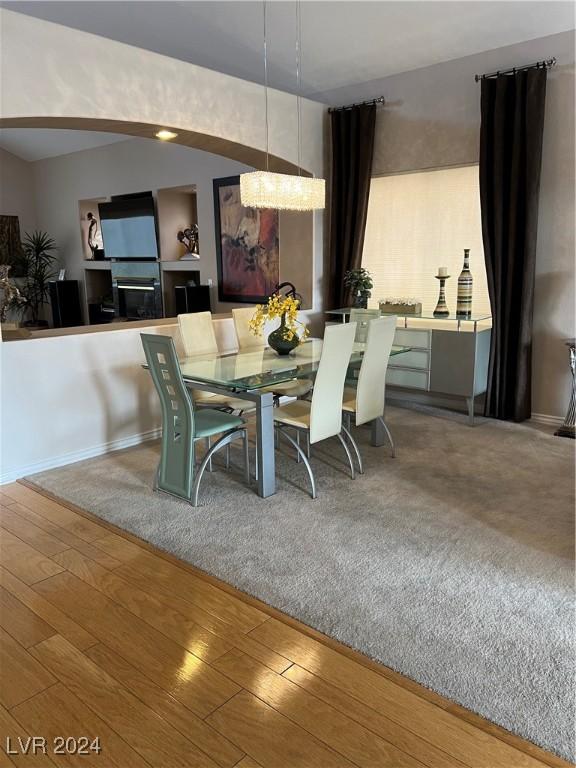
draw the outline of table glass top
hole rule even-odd
[[[298,377],[314,374],[317,369],[321,354],[322,346],[322,339],[309,339],[287,356],[280,356],[270,348],[249,350],[231,354],[180,358],[180,365],[184,380],[213,384],[239,391],[262,388]],[[365,345],[357,343],[354,348],[350,363],[361,362]],[[394,346],[390,354],[395,355],[409,351],[409,347]]]
[[[491,319],[491,315],[482,314],[473,314],[468,317],[458,317],[454,312],[446,316],[435,316],[432,309],[423,309],[421,313],[417,314],[397,312],[392,313],[380,312],[381,316],[394,316],[411,319],[423,319],[449,321],[468,322],[479,322]],[[339,316],[347,316],[351,313],[351,308],[340,308],[326,311],[325,314]]]

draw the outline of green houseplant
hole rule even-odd
[[[47,327],[48,323],[40,318],[41,310],[44,304],[48,302],[49,281],[55,278],[57,256],[52,252],[56,250],[55,242],[47,233],[36,230],[32,234],[26,233],[22,245],[22,252],[20,259],[23,277],[22,292],[26,299],[22,312],[30,317],[23,324],[28,327]]]
[[[344,276],[344,284],[347,288],[352,299],[354,307],[362,308],[366,308],[368,300],[371,296],[371,290],[373,287],[373,281],[369,272],[363,268],[353,269],[347,271]]]

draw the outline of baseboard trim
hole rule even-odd
[[[23,466],[0,474],[0,485],[8,484],[27,476],[33,474],[102,455],[126,448],[132,447],[153,439],[157,439],[161,434],[161,428],[156,428],[151,430],[111,441],[82,450],[68,453],[42,461]]]
[[[546,425],[556,426],[560,426],[564,421],[563,417],[548,415],[549,414],[532,413],[531,420]]]

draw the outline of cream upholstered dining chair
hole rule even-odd
[[[260,349],[265,347],[264,336],[257,336],[252,333],[249,326],[250,321],[254,314],[256,306],[250,306],[248,307],[236,308],[232,309],[232,313],[239,350],[243,351],[253,349]]]
[[[377,309],[351,308],[349,320],[357,324],[355,341],[358,343],[365,343],[367,338],[368,330],[370,322],[380,316],[380,311]]]
[[[186,357],[196,357],[204,355],[214,355],[219,353],[211,312],[190,313],[178,315],[178,320],[180,335]],[[226,408],[242,412],[254,408],[253,404],[232,396],[211,393],[200,390],[192,390],[192,396],[195,404],[199,406],[209,406],[213,408]]]
[[[342,400],[346,375],[353,348],[356,329],[354,322],[326,327],[321,355],[315,380],[311,401],[298,400],[274,410],[275,427],[277,434],[283,435],[296,450],[298,456],[305,464],[310,480],[312,498],[316,498],[316,489],[314,475],[307,455],[300,446],[299,441],[292,438],[286,429],[295,428],[299,437],[301,432],[305,433],[310,445],[332,437],[338,437],[346,453],[350,465],[351,477],[355,476],[352,456],[342,433],[348,434],[342,423]]]
[[[356,388],[345,387],[342,407],[347,416],[348,428],[347,435],[356,453],[360,473],[364,472],[359,448],[351,433],[350,425],[351,417],[355,416],[355,425],[358,426],[374,420],[379,420],[385,429],[392,448],[392,457],[396,454],[390,431],[384,419],[385,397],[385,383],[388,364],[395,333],[397,320],[395,316],[373,318],[368,323],[366,345],[358,376]]]
[[[254,313],[255,307],[234,308],[232,311],[239,348],[242,351],[261,349],[265,349],[265,341],[263,336],[256,336],[250,331],[249,323]],[[276,384],[271,387],[262,389],[273,393],[277,405],[281,396],[294,397],[303,397],[309,393],[312,388],[312,381],[305,379],[293,379],[293,380]]]

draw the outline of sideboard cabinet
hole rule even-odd
[[[387,377],[387,386],[419,390],[437,394],[461,397],[466,400],[470,425],[474,424],[475,397],[486,392],[488,371],[491,329],[483,328],[474,330],[440,329],[412,329],[398,328],[395,335],[395,344],[411,347],[411,351],[390,359]]]
[[[408,392],[412,390],[447,396],[465,398],[470,425],[474,425],[475,398],[486,392],[487,386],[491,330],[489,316],[474,316],[469,319],[453,317],[439,319],[430,314],[398,316],[398,325],[395,335],[394,344],[410,347],[410,351],[390,358],[386,381],[388,387]],[[330,316],[337,316],[342,322],[346,322],[350,313],[349,309],[328,311]]]

